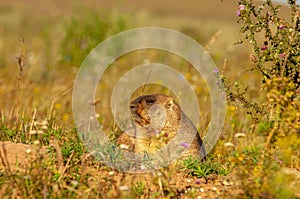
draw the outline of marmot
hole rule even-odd
[[[137,153],[142,152],[154,152],[166,146],[175,140],[174,137],[176,137],[175,145],[168,150],[173,154],[175,151],[174,146],[181,146],[182,152],[185,148],[189,148],[182,154],[183,157],[192,156],[201,158],[205,158],[205,148],[195,126],[183,112],[180,107],[175,101],[174,98],[161,94],[154,94],[150,95],[144,95],[137,98],[130,103],[130,110],[132,119],[135,121],[135,126],[133,129],[123,132],[120,136],[117,141],[118,144],[129,151]],[[190,144],[186,143],[182,140],[190,140]]]

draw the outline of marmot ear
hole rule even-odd
[[[166,106],[168,107],[172,107],[174,104],[174,99],[170,98],[167,102]]]

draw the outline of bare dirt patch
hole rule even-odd
[[[0,164],[0,170],[5,168],[8,167],[18,167],[23,168],[21,167],[26,167],[26,165],[30,159],[36,156],[38,151],[43,150],[40,152],[45,153],[45,148],[41,148],[34,145],[25,144],[19,143],[15,143],[7,141],[3,141],[5,142],[0,142],[0,155],[1,159]]]

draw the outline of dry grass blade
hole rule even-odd
[[[26,40],[22,39],[22,44],[21,48],[20,53],[17,57],[17,63],[19,71],[17,81],[17,94],[16,101],[17,105],[16,110],[16,120],[17,126],[19,125],[19,121],[20,107],[20,101],[21,83],[24,70],[25,64],[25,47],[24,45],[25,41]]]

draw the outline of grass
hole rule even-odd
[[[182,161],[182,163],[184,170],[188,172],[190,175],[195,176],[198,178],[204,178],[207,182],[208,180],[208,176],[213,174],[220,175],[226,175],[231,172],[230,171],[230,170],[223,167],[222,166],[222,165],[214,160],[213,156],[210,156],[205,162],[201,162],[201,160],[190,157],[187,159]]]
[[[274,121],[263,120],[254,122],[245,109],[237,108],[235,102],[227,105],[226,120],[222,134],[217,144],[205,162],[193,159],[184,160],[180,168],[171,167],[144,174],[130,174],[115,170],[96,160],[91,156],[78,137],[72,116],[71,102],[72,88],[79,65],[88,52],[103,39],[123,30],[146,25],[163,25],[170,27],[170,20],[177,19],[176,28],[191,36],[208,48],[211,55],[228,80],[237,84],[236,88],[241,91],[249,85],[249,89],[245,96],[258,102],[264,102],[271,97],[259,91],[261,77],[258,72],[246,72],[247,68],[254,65],[249,60],[249,51],[248,47],[236,46],[225,42],[235,30],[236,24],[233,17],[227,17],[222,26],[219,22],[207,23],[203,19],[200,28],[198,18],[194,20],[176,16],[185,11],[174,5],[174,14],[154,16],[139,14],[134,15],[111,12],[98,13],[90,6],[84,4],[67,9],[63,12],[57,8],[53,8],[53,13],[39,13],[39,18],[30,12],[31,7],[18,8],[7,3],[0,6],[0,10],[8,10],[12,12],[1,12],[2,19],[10,19],[0,27],[0,95],[1,99],[0,104],[0,140],[33,145],[31,150],[24,149],[27,162],[20,159],[9,167],[3,167],[10,157],[1,152],[0,177],[0,198],[7,198],[140,198],[198,198],[258,198],[262,197],[285,198],[299,198],[299,171],[300,167],[299,156],[299,132],[288,134],[276,134],[270,138],[267,153],[263,153],[266,140],[276,125]],[[202,112],[207,114],[204,124],[209,125],[209,106],[210,102],[208,90],[202,78],[196,75],[191,65],[178,57],[165,52],[147,50],[131,53],[118,59],[108,70],[98,88],[97,95],[100,102],[95,108],[99,115],[98,119],[113,141],[121,133],[116,129],[109,108],[111,103],[109,97],[117,80],[131,67],[149,60],[170,65],[183,74],[196,90]],[[140,94],[142,89],[145,93],[157,92],[172,94],[169,90],[163,87],[150,85],[145,88],[139,88],[133,93],[133,97]],[[290,111],[284,118],[298,118],[298,114]],[[107,155],[113,155],[111,150],[107,148]],[[224,32],[219,35],[219,28]],[[219,11],[215,17],[220,17]],[[62,21],[63,16],[68,20]]]

